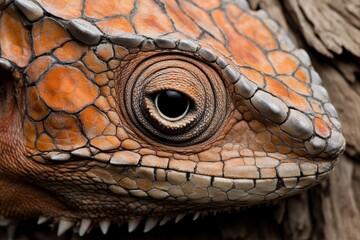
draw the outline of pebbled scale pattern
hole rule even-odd
[[[195,220],[203,212],[258,204],[298,193],[316,184],[328,175],[345,146],[337,113],[321,83],[320,77],[313,68],[309,57],[303,49],[298,49],[273,20],[263,11],[252,12],[245,1],[173,1],[169,0],[151,1],[140,0],[114,1],[77,0],[45,1],[16,0],[12,1],[0,1],[0,67],[13,73],[18,86],[23,86],[25,94],[24,141],[28,158],[45,171],[32,177],[36,183],[74,201],[70,202],[84,213],[80,216],[65,213],[54,216],[39,216],[38,224],[46,223],[50,218],[59,223],[58,236],[74,227],[82,237],[95,222],[106,235],[112,221],[121,223],[128,220],[129,232],[134,231],[145,217],[144,233],[174,218],[179,222],[186,212],[193,213]],[[127,124],[118,103],[121,99],[117,86],[122,84],[121,70],[141,56],[151,56],[159,53],[180,54],[205,62],[219,73],[230,97],[229,114],[216,137],[197,145],[180,148],[154,145],[137,136]],[[1,216],[0,225],[9,225],[11,221]],[[0,206],[0,215],[7,211]]]

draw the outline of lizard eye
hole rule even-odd
[[[190,105],[190,102],[187,96],[179,92],[171,90],[165,90],[167,91],[162,91],[157,94],[155,98],[155,105],[157,110],[162,117],[170,121],[176,121],[181,119],[188,113]]]
[[[149,137],[153,140],[168,145],[192,145],[206,140],[215,134],[225,118],[227,105],[229,99],[222,80],[220,76],[212,67],[201,61],[185,55],[169,54],[159,54],[128,65],[131,66],[136,65],[133,69],[123,69],[125,76],[119,77],[125,81],[120,86],[124,99],[118,102],[123,103],[122,108],[129,123],[135,125],[135,128],[141,136]]]

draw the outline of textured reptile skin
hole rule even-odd
[[[119,0],[98,1],[67,0],[61,1],[31,0],[0,1],[0,64],[1,68],[0,127],[0,215],[7,218],[22,219],[47,215],[60,224],[59,235],[79,221],[82,235],[90,225],[99,223],[105,233],[109,222],[129,222],[129,230],[134,230],[141,219],[150,218],[144,230],[150,230],[158,221],[190,213],[213,211],[258,204],[299,193],[316,184],[331,171],[345,145],[336,112],[306,52],[297,48],[273,20],[269,19],[265,11],[251,11],[245,1]],[[177,121],[169,119],[160,114],[153,96],[166,90],[173,90],[183,94],[191,104],[187,113]]]

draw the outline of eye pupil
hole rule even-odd
[[[190,106],[189,100],[185,95],[179,92],[171,90],[166,90],[159,93],[158,93],[155,99],[155,104],[157,109],[160,114],[161,115],[168,120],[173,121],[179,120],[180,119],[186,115],[189,109],[189,104]]]

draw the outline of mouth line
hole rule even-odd
[[[30,222],[31,224],[42,225],[50,227],[51,231],[55,233],[59,237],[72,230],[73,234],[78,234],[80,237],[91,234],[92,231],[97,228],[101,231],[103,235],[108,235],[110,227],[116,227],[119,229],[125,227],[129,233],[137,231],[142,228],[142,232],[146,233],[152,230],[158,226],[163,226],[168,223],[177,224],[185,218],[189,218],[193,221],[212,215],[215,216],[219,213],[226,213],[228,214],[236,212],[236,213],[247,210],[255,206],[239,206],[237,207],[231,207],[220,209],[205,208],[186,212],[181,212],[169,214],[162,214],[140,218],[131,218],[121,222],[105,218],[103,219],[77,218],[79,219],[64,217],[56,217],[40,215],[37,220],[31,219],[22,221],[20,220],[7,218],[1,215],[0,216],[0,227],[8,227],[8,237],[14,236],[17,226],[22,224],[22,222]],[[271,203],[265,204],[268,206],[275,203]]]
[[[171,189],[165,199],[151,193],[155,188],[147,192],[141,197],[138,193],[142,190],[138,189],[134,192],[130,189],[126,194],[112,191],[108,187],[106,191],[102,192],[103,196],[107,196],[109,203],[108,209],[98,209],[96,205],[90,208],[85,206],[77,214],[71,211],[65,214],[61,213],[53,217],[57,219],[66,218],[74,222],[78,222],[82,219],[88,219],[97,222],[97,219],[109,219],[106,221],[123,222],[129,221],[132,219],[142,219],[147,216],[152,216],[158,218],[171,215],[174,219],[180,213],[184,212],[191,213],[200,212],[223,211],[254,205],[259,205],[289,196],[297,194],[317,184],[325,178],[332,171],[327,171],[313,175],[298,177],[297,178],[287,177],[276,179],[263,179],[255,180],[245,179],[235,180],[229,185],[230,180],[225,178],[223,183],[217,177],[213,177],[210,185],[206,187],[203,185],[192,188],[191,194],[185,191],[181,193],[177,191],[175,196]],[[194,179],[190,177],[185,184],[184,191]],[[80,204],[86,198],[87,194],[80,198],[75,198]],[[125,202],[128,207],[119,209],[119,206],[124,206]],[[202,195],[204,191],[200,189],[206,189],[206,195]],[[87,211],[92,212],[92,214],[86,214]],[[200,185],[200,179],[196,179]],[[117,200],[112,203],[112,199]],[[108,198],[110,193],[111,199]]]
[[[185,169],[173,168],[168,165],[164,167],[143,166],[144,161],[140,161],[137,165],[122,165],[96,161],[92,158],[81,155],[63,161],[63,157],[50,159],[59,170],[64,166],[80,166],[87,170],[81,173],[85,175],[94,183],[103,185],[100,194],[119,200],[112,204],[114,212],[108,209],[100,214],[86,216],[86,213],[81,213],[82,217],[76,217],[76,214],[50,216],[45,213],[37,219],[39,224],[52,221],[58,228],[57,232],[59,236],[72,229],[82,237],[93,228],[98,226],[105,235],[112,223],[119,224],[128,223],[128,231],[132,232],[142,224],[146,233],[158,225],[162,226],[173,218],[178,223],[186,214],[194,214],[195,219],[210,212],[227,211],[253,205],[257,205],[300,193],[318,183],[330,173],[336,162],[332,161],[324,161],[291,159],[272,161],[266,158],[256,157],[253,166],[234,166],[231,173],[215,175],[206,175],[197,168],[191,173]],[[120,201],[128,206],[134,202],[125,202],[130,198],[135,199],[134,207],[146,206],[150,203],[157,203],[156,207],[145,210],[119,209]],[[114,177],[117,174],[125,178],[129,178],[137,184],[135,190]],[[138,184],[138,180],[147,181],[154,185],[152,189],[143,189],[144,185]],[[83,197],[72,201],[79,203],[94,192],[78,192]],[[176,194],[169,189],[165,189],[163,185],[154,183],[160,181],[178,189]],[[9,225],[12,221],[8,221],[0,216],[0,224]],[[63,173],[63,177],[70,177],[72,172]],[[190,190],[183,186],[187,185],[193,185]],[[85,205],[82,211],[89,211]],[[160,178],[160,171],[164,176]],[[164,207],[158,210],[158,206]],[[269,172],[275,173],[270,176]]]
[[[181,162],[182,161],[192,162],[193,164],[214,163],[227,163],[228,161],[232,161],[243,158],[250,158],[246,156],[241,156],[228,159],[208,160],[195,161],[189,160],[179,160],[166,157],[151,157],[154,159],[164,161],[160,163],[152,163],[148,160],[144,159],[151,155],[142,155],[135,153],[136,156],[131,154],[131,151],[109,152],[101,152],[93,156],[89,149],[85,148],[75,150],[70,153],[58,152],[49,152],[42,154],[31,155],[30,158],[39,162],[38,157],[45,159],[39,163],[46,164],[50,163],[55,166],[70,163],[77,163],[85,165],[91,162],[95,162],[109,166],[126,168],[127,167],[146,167],[167,170],[172,170],[187,173],[196,173],[194,171],[190,171],[187,169],[182,169],[178,166],[171,166],[169,159],[172,160]],[[267,156],[253,156],[255,163],[247,164],[249,163],[242,163],[243,166],[254,166],[260,169],[263,168],[277,168],[284,164],[294,163],[295,165],[300,166],[306,164],[311,164],[316,165],[316,171],[312,174],[303,173],[301,169],[301,175],[312,175],[316,173],[321,173],[332,169],[338,159],[337,154],[332,158],[328,158],[324,159],[320,158],[307,157],[291,158],[276,157],[265,155]],[[233,176],[225,174],[205,174],[201,172],[196,172],[198,174],[202,175],[213,176],[237,179],[240,176]],[[263,177],[249,177],[253,179],[261,178]],[[122,152],[127,153],[120,156]],[[193,170],[199,167],[196,165]],[[83,153],[88,150],[88,153]]]
[[[205,209],[202,210],[189,212],[183,212],[175,214],[153,216],[142,218],[135,218],[129,219],[125,221],[119,222],[115,220],[104,219],[100,220],[88,219],[87,218],[77,219],[65,217],[54,217],[42,215],[38,217],[37,221],[35,220],[26,220],[28,221],[32,221],[39,225],[48,224],[48,226],[52,228],[57,227],[57,236],[60,236],[72,229],[73,233],[83,236],[90,233],[93,228],[100,228],[101,232],[105,235],[107,234],[111,225],[117,225],[118,228],[122,227],[126,222],[127,226],[128,224],[127,229],[129,233],[133,232],[137,229],[143,224],[143,231],[144,233],[148,232],[157,226],[162,226],[166,224],[172,220],[176,223],[180,222],[184,217],[189,215],[193,215],[192,221],[194,221],[201,217],[207,216],[211,213]],[[19,221],[14,219],[6,218],[0,215],[0,227],[8,227],[8,230],[13,231],[13,227],[19,224]],[[227,209],[220,211],[223,212],[229,212],[233,210]],[[212,210],[214,217],[219,211]],[[239,207],[235,211],[239,211],[243,208]]]

